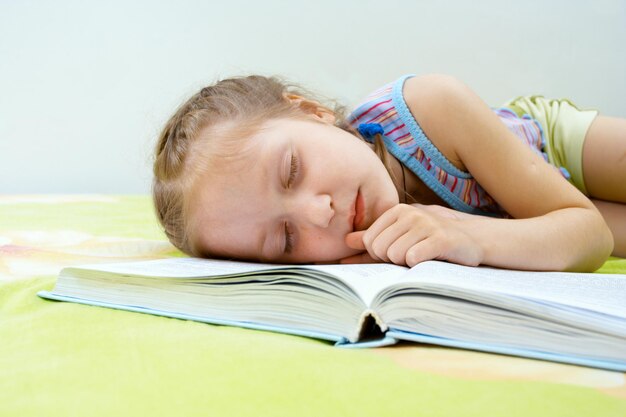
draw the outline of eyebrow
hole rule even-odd
[[[290,141],[288,141],[277,154],[278,164],[278,177],[279,185],[282,186],[283,175],[285,166],[284,162],[287,157],[290,150],[292,150],[292,145]],[[267,243],[268,238],[271,232],[266,228],[264,228],[264,232],[261,233],[260,238],[257,244],[258,251],[261,255],[261,258],[268,259],[272,259],[272,257],[264,257],[264,249]],[[270,254],[276,257],[282,256],[282,251],[280,248],[280,243],[278,238],[273,240],[279,243],[272,246],[276,249],[271,250]],[[275,171],[269,168],[269,172]],[[270,158],[270,165],[272,162]]]

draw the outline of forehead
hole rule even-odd
[[[190,154],[190,164],[197,173],[205,173],[213,177],[240,175],[249,168],[269,159],[282,149],[287,140],[311,150],[321,150],[325,144],[323,139],[328,135],[320,135],[320,129],[326,129],[333,126],[310,119],[296,119],[282,118],[269,120],[262,123],[249,134],[241,135],[235,128],[230,132],[226,129],[212,130],[200,133],[201,138],[196,146],[201,147],[193,150]]]
[[[291,130],[287,124],[268,122],[260,126],[257,132],[247,137],[237,139],[235,145],[217,152],[208,159],[206,168],[201,166],[189,198],[190,235],[196,247],[214,256],[239,257],[255,258],[257,254],[258,244],[262,230],[263,215],[268,209],[267,192],[279,173],[280,161],[289,143],[286,133]]]

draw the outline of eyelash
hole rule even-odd
[[[290,173],[287,184],[288,189],[292,185],[297,175],[299,168],[299,161],[297,157],[297,156],[292,154],[291,160]]]
[[[285,247],[284,252],[288,254],[289,252],[290,254],[293,249],[293,233],[290,231],[287,223],[285,223],[285,234],[286,238],[285,243]]]
[[[299,161],[296,155],[292,154],[291,158],[290,167],[290,172],[287,184],[287,187],[290,188],[295,180],[297,176],[299,169]],[[293,234],[290,230],[287,223],[285,223],[285,244],[284,253],[289,254],[293,249]]]

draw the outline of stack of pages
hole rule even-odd
[[[626,371],[626,275],[518,271],[481,267],[468,267],[437,261],[424,262],[410,269],[389,264],[339,265],[279,265],[190,258],[170,258],[160,260],[70,267],[62,270],[53,291],[38,293],[43,298],[73,302],[211,323],[275,331],[329,340],[344,346],[380,346],[404,340],[550,360],[622,371]]]

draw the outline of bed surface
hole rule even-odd
[[[136,416],[140,415],[221,416],[386,416],[626,416],[626,378],[622,373],[492,354],[405,343],[396,346],[372,349],[340,349],[327,342],[289,335],[227,327],[69,303],[47,301],[35,296],[38,291],[52,289],[59,269],[69,265],[151,259],[181,255],[166,240],[156,223],[149,196],[79,195],[0,196],[0,416]],[[598,272],[626,273],[626,259],[611,258]]]

